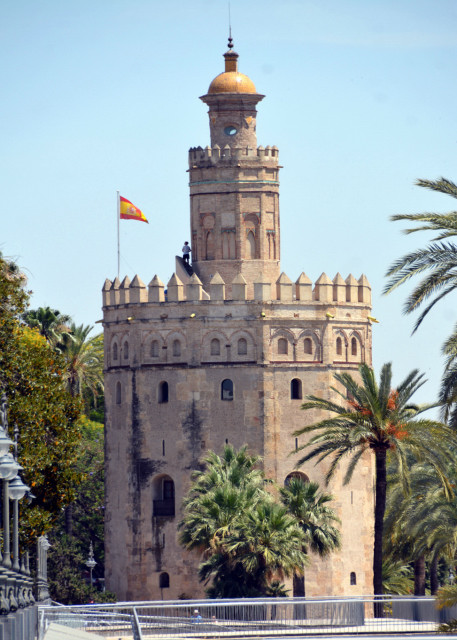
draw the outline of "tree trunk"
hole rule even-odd
[[[414,596],[425,596],[425,557],[426,556],[422,555],[414,561]]]
[[[305,581],[304,576],[301,576],[294,573],[293,578],[293,596],[296,597],[305,597]]]
[[[386,489],[387,485],[386,476],[386,449],[375,449],[376,470],[375,491],[375,511],[374,534],[373,569],[373,582],[374,594],[378,595],[383,593],[382,580],[382,556],[383,534],[383,525],[386,502]],[[375,603],[375,617],[383,617],[383,602]]]
[[[436,595],[439,588],[438,569],[439,558],[438,554],[435,554],[432,559],[430,566],[430,579],[431,595]]]

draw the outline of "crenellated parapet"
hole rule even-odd
[[[226,145],[222,147],[216,144],[212,147],[208,146],[204,148],[200,147],[193,147],[189,149],[189,168],[200,167],[207,167],[207,166],[234,160],[243,163],[243,161],[254,162],[261,164],[265,162],[269,165],[273,166],[278,164],[279,156],[279,149],[275,146],[260,146],[256,148],[250,147],[239,148]]]
[[[338,272],[332,280],[324,272],[313,284],[305,273],[301,273],[294,283],[283,271],[274,286],[261,278],[254,282],[252,296],[243,275],[238,274],[230,284],[230,295],[222,276],[217,272],[212,276],[207,292],[203,288],[203,283],[194,273],[185,285],[174,272],[166,287],[156,274],[147,287],[137,275],[131,281],[126,276],[121,283],[117,277],[112,281],[106,280],[103,289],[103,307],[109,307],[133,304],[161,304],[183,302],[219,304],[228,301],[299,303],[336,307],[350,305],[371,307],[371,288],[366,276],[362,274],[358,280],[351,274],[344,280]]]

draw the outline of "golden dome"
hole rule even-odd
[[[243,74],[237,71],[227,71],[220,74],[212,81],[208,90],[208,94],[223,93],[246,93],[257,94],[256,89],[254,84],[250,78]]]
[[[232,50],[233,46],[231,36],[229,39],[229,50],[224,54],[225,62],[225,71],[217,76],[211,83],[207,94],[232,93],[257,94],[254,83],[245,75],[238,71],[238,54]]]

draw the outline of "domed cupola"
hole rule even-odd
[[[254,84],[250,78],[238,71],[238,54],[232,50],[233,45],[229,37],[229,50],[224,54],[225,62],[225,71],[217,76],[211,83],[207,94],[232,93],[240,93],[257,94],[256,89]]]
[[[209,106],[211,146],[218,145],[222,148],[228,145],[232,148],[256,148],[257,144],[256,135],[256,104],[265,97],[257,93],[254,83],[248,76],[238,71],[238,55],[233,49],[232,37],[229,37],[228,51],[224,54],[225,62],[225,71],[214,78],[209,87],[207,94],[201,97],[202,101]]]

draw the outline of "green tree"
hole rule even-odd
[[[391,364],[385,364],[382,368],[378,385],[373,370],[365,364],[359,366],[361,384],[348,373],[335,374],[334,378],[341,385],[340,389],[332,387],[333,392],[339,396],[341,404],[315,396],[309,396],[302,406],[304,410],[319,409],[332,415],[296,431],[294,435],[315,434],[299,450],[307,449],[308,453],[299,459],[297,467],[314,458],[320,463],[330,457],[330,464],[326,476],[327,483],[344,457],[350,457],[343,483],[349,482],[359,461],[367,451],[375,456],[376,471],[375,486],[375,533],[373,557],[374,594],[382,594],[382,559],[383,527],[387,489],[386,468],[387,452],[396,459],[402,481],[407,487],[408,477],[407,454],[411,453],[418,459],[426,458],[442,477],[445,467],[451,460],[448,444],[456,443],[455,433],[443,423],[418,417],[430,406],[418,406],[411,404],[411,396],[423,383],[423,376],[413,370],[397,388],[392,388],[392,373]]]
[[[102,425],[82,417],[80,421],[82,436],[76,467],[81,475],[81,481],[77,488],[72,508],[72,535],[68,536],[66,532],[65,514],[61,513],[50,535],[51,548],[49,554],[50,561],[49,570],[52,598],[67,605],[87,602],[89,597],[96,600],[100,597],[85,584],[82,573],[87,572],[85,564],[88,557],[90,542],[93,544],[94,556],[97,563],[93,572],[94,581],[104,576],[104,433]]]
[[[29,540],[49,529],[63,507],[72,500],[80,477],[74,466],[81,434],[78,424],[81,403],[67,392],[63,379],[65,364],[62,358],[37,331],[23,324],[20,317],[27,307],[28,295],[25,290],[26,278],[14,263],[0,256],[0,385],[7,395],[9,404],[9,424],[19,426],[19,462],[24,467],[23,476],[36,497],[32,505],[21,504],[22,534]]]
[[[394,595],[410,595],[413,590],[413,582],[411,565],[400,560],[393,560],[390,558],[383,558],[382,567],[382,575],[383,593]]]
[[[22,320],[31,328],[36,328],[43,337],[54,347],[61,341],[63,337],[69,335],[68,324],[71,320],[70,316],[60,313],[60,311],[52,309],[49,307],[39,307],[38,309],[25,311],[22,315]]]
[[[392,221],[408,221],[419,224],[414,227],[405,229],[403,233],[410,234],[420,231],[430,231],[436,234],[432,239],[432,243],[425,247],[404,255],[390,266],[386,274],[389,280],[383,293],[390,293],[412,278],[422,278],[408,296],[404,305],[404,313],[409,314],[415,312],[423,305],[425,305],[414,326],[414,333],[427,315],[437,303],[457,289],[457,244],[448,240],[457,234],[457,210],[445,214],[429,213],[403,214],[392,216]],[[457,426],[457,325],[442,347],[446,360],[439,400],[444,403],[443,416],[446,420],[451,412],[452,425]],[[419,186],[457,198],[457,185],[449,180],[442,178],[434,181],[421,179],[415,183]]]
[[[193,484],[184,501],[184,517],[180,525],[180,542],[187,550],[197,550],[204,556],[199,568],[200,579],[206,583],[213,581],[207,593],[212,597],[251,597],[263,595],[279,590],[275,580],[301,570],[307,560],[304,550],[305,542],[304,534],[297,522],[266,490],[263,474],[256,466],[260,458],[248,454],[245,446],[237,452],[232,446],[226,446],[221,457],[210,451],[205,460],[205,470],[192,473]]]
[[[409,234],[421,231],[431,231],[439,233],[434,239],[434,243],[422,249],[407,254],[392,264],[386,274],[390,279],[385,289],[385,293],[392,291],[415,276],[426,275],[407,298],[404,309],[405,313],[412,313],[423,303],[433,296],[435,296],[422,312],[417,320],[414,330],[416,330],[425,317],[437,302],[457,288],[457,248],[454,243],[436,242],[457,235],[457,212],[453,211],[447,214],[426,213],[395,215],[391,219],[395,221],[409,221],[422,223],[419,227],[405,229],[404,233]],[[417,180],[417,185],[457,198],[457,185],[444,178],[435,181],[427,180]]]
[[[385,536],[384,553],[395,564],[409,562],[414,564],[414,595],[425,595],[426,585],[426,562],[427,560],[431,594],[435,594],[438,588],[438,563],[441,557],[449,555],[448,549],[452,531],[447,520],[441,534],[438,533],[442,523],[439,513],[445,514],[454,501],[454,495],[452,487],[455,483],[451,467],[447,472],[448,477],[444,481],[426,461],[419,462],[413,459],[408,459],[409,477],[409,489],[406,493],[395,465],[391,463],[388,468],[388,482],[389,486],[384,524]],[[446,536],[442,535],[446,530]]]
[[[443,419],[447,421],[455,428],[457,428],[457,325],[451,334],[444,343],[442,348],[442,352],[445,357],[445,364],[439,394],[439,400],[443,407],[442,413]]]
[[[341,538],[339,530],[335,525],[341,523],[329,504],[333,499],[332,495],[320,491],[318,483],[312,482],[304,482],[301,478],[292,477],[287,485],[280,489],[281,501],[291,515],[295,517],[305,534],[306,544],[305,551],[309,548],[321,557],[327,556],[333,551],[339,549],[341,545]],[[305,595],[304,579],[294,575],[294,595]]]
[[[83,396],[86,390],[95,398],[99,392],[103,392],[103,368],[104,356],[103,333],[89,338],[89,333],[93,330],[92,326],[76,325],[71,321],[68,334],[63,336],[58,346],[66,360],[66,369],[65,376],[68,389],[73,396]]]

